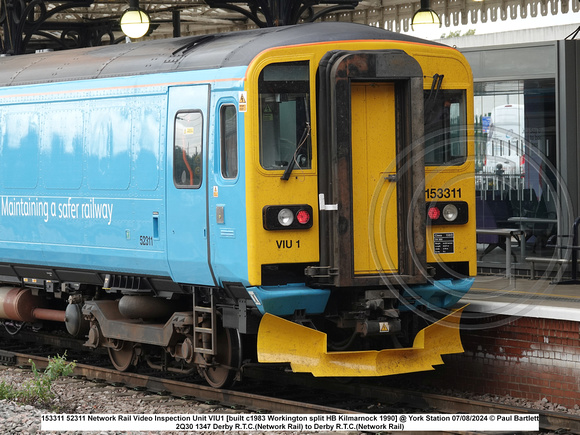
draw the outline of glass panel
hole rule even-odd
[[[220,119],[221,125],[220,129],[221,137],[221,172],[223,177],[227,179],[233,179],[237,177],[238,171],[238,159],[237,126],[237,111],[235,106],[231,105],[225,105],[221,107],[220,114]]]
[[[201,186],[202,168],[202,137],[203,125],[202,114],[199,112],[178,112],[175,119],[174,150],[174,182],[177,187],[190,188],[197,188]]]
[[[273,64],[266,66],[259,76],[260,144],[260,162],[263,168],[270,170],[278,170],[287,168],[290,162],[294,160],[294,169],[306,169],[311,167],[310,113],[309,106],[310,99],[309,68],[309,63],[305,61]]]
[[[550,256],[552,251],[546,244],[548,237],[556,233],[556,179],[555,175],[556,159],[555,79],[532,79],[478,83],[474,84],[475,96],[475,130],[477,209],[477,228],[518,227],[525,231],[523,248],[515,253],[525,255],[533,250],[536,255]],[[480,236],[478,241],[486,251],[493,252],[493,246],[500,242],[496,236]]]
[[[465,162],[467,149],[466,142],[467,138],[465,133],[466,117],[465,92],[456,90],[433,90],[425,92],[425,165],[438,165],[447,164],[458,165]]]

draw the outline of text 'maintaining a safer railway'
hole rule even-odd
[[[114,204],[111,203],[101,202],[94,198],[68,198],[45,200],[37,198],[24,198],[1,196],[1,216],[20,217],[41,217],[46,223],[51,219],[101,219],[107,222],[107,226],[111,224]]]

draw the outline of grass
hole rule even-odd
[[[77,363],[73,362],[66,362],[66,351],[63,356],[58,355],[53,358],[49,358],[48,365],[44,371],[39,371],[33,361],[29,360],[32,366],[33,377],[25,382],[18,388],[4,381],[0,381],[0,399],[12,400],[23,404],[34,405],[49,407],[56,396],[52,388],[53,384],[58,378],[71,375]]]

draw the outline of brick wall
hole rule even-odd
[[[534,401],[546,399],[552,403],[571,408],[580,404],[580,322],[544,319],[532,318],[508,318],[501,316],[494,316],[483,325],[468,321],[463,322],[461,335],[465,354],[444,356],[445,366],[438,366],[434,372],[425,373],[422,381],[440,387],[471,391],[477,393],[486,393],[523,398]]]

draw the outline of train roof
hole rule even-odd
[[[9,86],[147,74],[178,71],[209,69],[248,65],[255,56],[264,50],[276,47],[309,43],[351,40],[387,40],[428,43],[434,45],[440,45],[398,33],[360,24],[333,22],[322,22],[209,35],[137,42],[80,49],[12,56],[0,57],[0,86]]]

